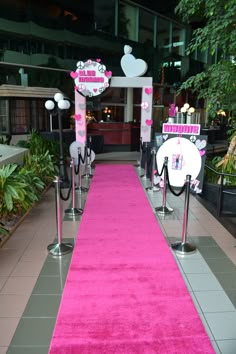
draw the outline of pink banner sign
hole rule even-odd
[[[174,134],[189,135],[200,135],[200,128],[201,128],[200,124],[180,124],[172,123],[174,124],[168,123],[164,123],[162,129],[162,133]]]

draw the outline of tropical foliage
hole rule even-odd
[[[216,112],[219,108],[234,112],[236,109],[236,24],[235,20],[236,4],[236,0],[180,0],[176,8],[176,13],[181,17],[184,22],[198,22],[200,27],[193,31],[193,37],[187,49],[187,56],[197,50],[206,53],[217,60],[211,65],[205,68],[203,72],[188,78],[181,86],[180,90],[185,89],[191,89],[198,94],[199,98],[207,99],[209,114],[214,117]]]
[[[52,181],[57,173],[57,169],[55,164],[56,160],[52,152],[57,151],[56,143],[53,147],[53,142],[46,143],[37,132],[33,132],[28,141],[22,141],[20,145],[29,148],[29,152],[25,155],[22,167],[16,164],[10,164],[0,167],[0,213],[1,217],[0,230],[0,240],[2,235],[6,235],[9,233],[8,226],[9,220],[17,219],[33,206],[36,202],[40,200],[43,191]]]

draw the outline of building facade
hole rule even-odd
[[[114,76],[123,76],[120,63],[124,45],[128,43],[133,49],[134,55],[146,61],[148,65],[147,76],[153,77],[154,87],[154,106],[159,120],[163,119],[165,114],[163,109],[175,100],[175,88],[189,75],[202,70],[203,66],[213,59],[206,53],[202,54],[196,53],[190,58],[185,55],[186,46],[191,37],[191,29],[172,18],[168,18],[156,12],[141,5],[142,2],[137,2],[122,0],[88,0],[84,1],[68,0],[43,0],[39,2],[32,0],[2,0],[0,16],[0,85],[7,85],[37,88],[54,88],[63,92],[73,101],[73,83],[69,75],[70,71],[74,69],[78,60],[86,60],[90,58],[100,58],[112,72]],[[49,130],[48,114],[44,108],[45,96],[25,97],[22,89],[22,97],[16,96],[13,90],[10,96],[0,95],[0,134],[8,134],[27,133],[32,129]],[[105,95],[101,95],[98,99],[88,102],[88,116],[97,121],[104,119],[105,110],[109,109],[111,113],[110,118],[116,122],[123,121],[126,108],[126,89],[108,89]],[[129,119],[138,122],[140,118],[140,90],[134,90],[134,116]]]

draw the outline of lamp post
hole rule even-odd
[[[56,93],[54,96],[54,101],[48,99],[45,103],[45,107],[52,115],[52,111],[56,112],[58,116],[59,140],[59,149],[60,147],[59,156],[59,172],[61,184],[62,189],[63,188],[67,188],[69,185],[69,181],[67,173],[67,171],[64,159],[63,144],[63,139],[62,118],[62,111],[70,108],[70,103],[68,100],[64,99],[64,97],[62,93]]]

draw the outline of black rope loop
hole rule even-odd
[[[144,154],[148,151],[148,145],[145,141],[143,144],[142,142],[141,149]]]
[[[166,168],[166,173],[167,183],[170,191],[173,195],[177,197],[179,196],[185,191],[186,187],[186,183],[185,182],[183,186],[182,186],[180,191],[179,192],[175,192],[171,185],[170,186],[169,175],[167,166],[165,166]]]
[[[71,174],[70,178],[71,176],[70,181],[70,185],[68,189],[67,195],[65,196],[63,195],[61,185],[60,186],[60,197],[63,201],[67,201],[69,198],[72,188],[72,172],[73,174],[72,169],[71,167],[71,171],[70,176]]]
[[[162,176],[165,166],[166,168],[166,163],[164,162],[162,166],[161,172],[159,174],[158,169],[155,173],[155,176],[160,176],[158,177]]]
[[[74,171],[75,175],[78,175],[80,168],[80,154],[78,151],[78,156],[77,160],[78,162],[77,167],[74,163]]]

